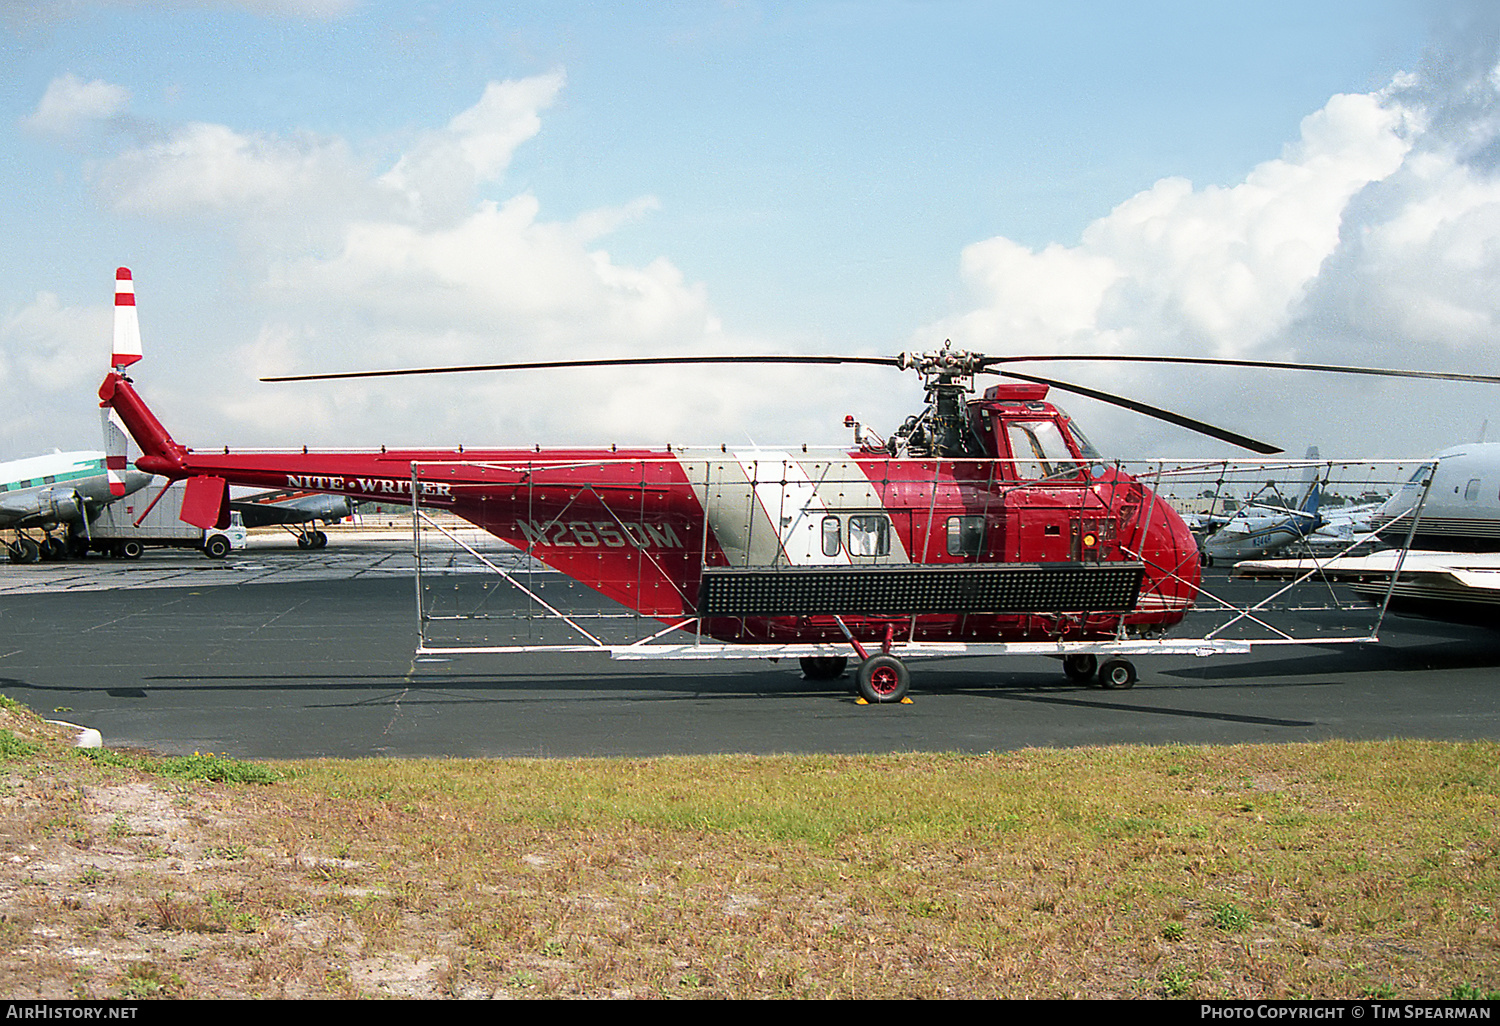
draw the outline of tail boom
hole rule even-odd
[[[186,464],[190,449],[177,444],[135,391],[126,377],[118,371],[111,371],[102,384],[98,392],[101,407],[114,411],[142,451],[142,456],[135,462],[138,469],[176,480],[193,474]]]

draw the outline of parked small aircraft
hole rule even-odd
[[[1205,539],[1203,547],[1206,565],[1263,557],[1283,549],[1294,542],[1305,539],[1324,525],[1319,510],[1321,498],[1321,482],[1315,478],[1309,486],[1301,504],[1295,509],[1257,503],[1243,508],[1231,517],[1216,531]]]
[[[306,549],[325,548],[328,543],[327,534],[316,527],[318,520],[330,525],[353,515],[353,503],[348,497],[307,491],[282,489],[242,496],[231,500],[232,511],[240,513],[245,528],[284,526],[297,537],[299,547]]]

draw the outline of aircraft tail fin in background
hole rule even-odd
[[[1321,490],[1322,482],[1315,478],[1309,487],[1299,510],[1302,513],[1315,516],[1318,514],[1321,502]]]
[[[116,274],[115,306],[112,366],[119,372],[142,358],[142,348],[132,275],[128,268],[119,267]]]
[[[1303,480],[1305,487],[1304,496],[1298,511],[1310,515],[1317,515],[1321,502],[1321,489],[1322,483],[1319,479],[1317,466],[1310,462],[1304,473]],[[1315,461],[1319,459],[1320,455],[1318,447],[1314,445],[1308,448],[1304,458],[1309,461]]]
[[[102,406],[101,411],[106,473],[111,496],[118,498],[127,494],[126,474],[128,469],[128,452],[129,436],[125,423],[112,406]]]

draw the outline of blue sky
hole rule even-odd
[[[884,353],[954,341],[987,352],[1150,352],[1314,359],[1492,372],[1500,249],[1500,188],[1495,177],[1496,19],[1482,4],[1423,2],[1041,4],[934,2],[405,4],[334,0],[0,3],[5,270],[0,291],[0,454],[97,445],[92,390],[103,370],[113,267],[135,269],[147,355],[136,380],[178,437],[198,444],[840,441],[844,412],[885,429],[921,400],[917,386],[882,372],[605,374],[372,385],[263,386],[259,373],[462,361],[711,351]],[[1084,368],[1071,376],[1282,442],[1353,455],[1413,455],[1473,436],[1500,398],[1465,390]],[[1081,399],[1067,403],[1105,450],[1131,456],[1225,451]],[[1383,423],[1403,426],[1371,435],[1370,403]]]

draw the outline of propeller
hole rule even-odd
[[[1149,404],[1080,385],[1000,368],[1019,363],[1049,362],[1144,363],[1302,371],[1493,384],[1500,384],[1500,376],[1273,361],[1222,358],[1096,354],[1044,354],[988,356],[945,348],[928,354],[903,353],[895,357],[861,356],[809,356],[781,355],[647,357],[519,362],[268,376],[259,380],[270,383],[341,380],[472,372],[637,366],[776,364],[781,365],[863,365],[915,369],[927,379],[935,378],[941,383],[985,373],[1037,383],[1110,404],[1265,455],[1281,454],[1282,448]]]

